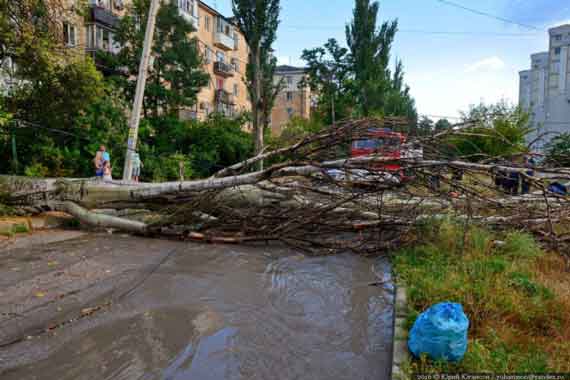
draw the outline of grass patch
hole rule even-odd
[[[0,235],[10,237],[20,233],[27,233],[31,231],[29,224],[25,222],[14,223],[9,221],[4,221],[0,220]]]
[[[422,231],[423,241],[416,247],[405,249],[395,255],[394,264],[398,280],[407,286],[410,313],[407,319],[407,328],[410,329],[418,314],[435,303],[448,301],[461,303],[470,321],[468,352],[462,362],[457,364],[436,363],[424,358],[410,362],[406,369],[409,374],[413,372],[479,372],[483,371],[502,372],[570,372],[570,276],[564,272],[563,259],[556,255],[543,253],[530,235],[519,232],[497,234],[483,228],[472,226],[465,228],[463,224],[448,220],[441,222],[433,222]],[[501,245],[494,244],[496,240],[504,241]]]

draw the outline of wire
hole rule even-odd
[[[430,30],[408,29],[399,29],[398,32],[404,33],[419,34],[442,35],[462,36],[463,35],[471,36],[508,37],[535,37],[539,35],[539,33],[506,33],[496,32],[474,31],[473,32],[467,31],[446,31]],[[281,28],[292,30],[337,30],[339,26],[309,26],[291,25],[289,26],[284,26]]]
[[[497,20],[507,23],[519,26],[525,28],[538,31],[542,31],[544,30],[531,25],[521,23],[513,20],[498,16],[482,11],[464,6],[460,4],[447,0],[435,0],[443,4],[458,8],[478,15],[483,16]]]

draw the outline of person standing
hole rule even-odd
[[[95,174],[97,179],[101,179],[103,178],[104,170],[104,161],[103,154],[105,153],[106,149],[104,145],[101,145],[95,156],[93,161],[95,169]]]
[[[110,163],[110,161],[104,161],[103,168],[103,180],[106,181],[112,181],[112,169]]]
[[[145,166],[140,158],[140,157],[139,153],[135,151],[132,156],[132,180],[137,183],[139,182],[141,168]]]

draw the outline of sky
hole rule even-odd
[[[570,2],[561,0],[448,0],[453,3],[497,17],[484,16],[451,5],[444,0],[380,0],[379,20],[384,21],[398,19],[399,30],[394,43],[392,58],[402,59],[406,73],[405,79],[415,99],[419,113],[437,119],[442,116],[457,117],[460,111],[467,111],[469,106],[483,101],[489,103],[503,99],[516,104],[518,100],[518,72],[530,68],[530,54],[548,50],[548,28],[570,22]],[[276,54],[281,64],[303,65],[300,56],[303,49],[321,46],[332,36],[345,45],[345,26],[352,17],[353,0],[281,0],[281,22],[275,47]],[[205,0],[226,15],[231,15],[231,0]],[[513,21],[509,23],[496,18]]]

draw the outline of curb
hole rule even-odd
[[[401,368],[404,363],[408,361],[409,357],[409,352],[407,346],[407,337],[408,333],[404,327],[407,315],[407,304],[406,287],[396,285],[396,288],[394,304],[394,324],[393,347],[391,379],[394,380],[404,380],[406,377]]]
[[[73,219],[71,216],[55,212],[48,212],[38,216],[24,217],[0,217],[0,235],[4,238],[10,238],[18,234],[30,233],[34,231],[48,229],[64,227],[69,221]]]

